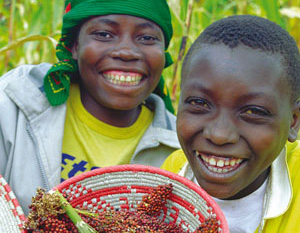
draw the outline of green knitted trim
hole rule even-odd
[[[77,70],[77,63],[72,59],[73,60],[66,61],[62,61],[54,64],[48,71],[45,77],[44,78],[44,89],[48,100],[51,105],[54,106],[62,104],[67,100],[69,95],[70,81],[71,78],[74,74],[74,70]]]
[[[154,93],[160,96],[163,100],[167,109],[172,113],[173,113],[174,115],[175,111],[173,107],[169,92],[167,86],[166,86],[164,78],[161,76],[160,80],[156,88],[153,92]]]

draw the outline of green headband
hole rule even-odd
[[[44,89],[49,102],[54,106],[62,104],[67,100],[69,93],[70,80],[73,76],[78,74],[78,69],[77,62],[72,57],[71,49],[74,38],[74,29],[78,27],[85,20],[93,16],[113,14],[125,14],[147,19],[157,24],[162,30],[164,34],[166,51],[165,53],[166,67],[172,64],[172,60],[170,54],[166,52],[173,34],[170,11],[168,6],[166,0],[66,0],[65,5],[65,14],[63,18],[63,23],[61,37],[56,49],[56,54],[59,61],[52,66],[44,78]],[[162,76],[154,92],[162,97],[168,110],[174,112],[169,94],[164,80]]]

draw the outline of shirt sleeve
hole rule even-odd
[[[179,149],[170,154],[160,168],[174,173],[178,173],[187,161],[187,160],[183,151],[184,150]]]

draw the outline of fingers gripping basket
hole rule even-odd
[[[10,233],[25,232],[22,229],[23,224],[25,220],[25,216],[22,209],[19,204],[14,194],[7,183],[4,178],[0,175],[0,232]]]
[[[166,222],[174,222],[187,232],[194,232],[200,224],[202,222],[209,217],[213,216],[217,218],[219,225],[219,233],[227,233],[229,232],[225,218],[219,207],[207,193],[197,185],[185,178],[158,168],[140,165],[121,165],[98,169],[88,172],[82,174],[65,181],[52,190],[58,189],[61,192],[68,195],[69,201],[73,207],[86,208],[96,210],[121,209],[134,210],[144,195],[148,194],[150,189],[159,185],[173,183],[173,192],[166,205],[159,217]]]

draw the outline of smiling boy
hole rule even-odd
[[[54,64],[25,65],[12,70],[0,78],[0,173],[10,185],[26,214],[28,213],[28,206],[38,187],[48,190],[65,180],[84,172],[100,167],[124,164],[141,164],[159,167],[169,154],[180,147],[175,130],[175,117],[172,113],[172,106],[164,80],[161,76],[164,68],[172,64],[172,59],[167,51],[173,32],[169,7],[166,0],[66,0],[61,36],[56,51],[58,62]]]
[[[231,233],[273,232],[299,232],[300,203],[295,201],[300,198],[300,148],[296,141],[300,123],[300,105],[298,101],[300,90],[300,66],[299,51],[295,42],[287,32],[273,22],[254,16],[243,15],[229,17],[215,22],[202,32],[190,49],[184,61],[182,73],[181,94],[178,111],[177,122],[177,133],[183,151],[175,151],[165,162],[161,168],[184,175],[198,184],[214,197],[226,216]]]

